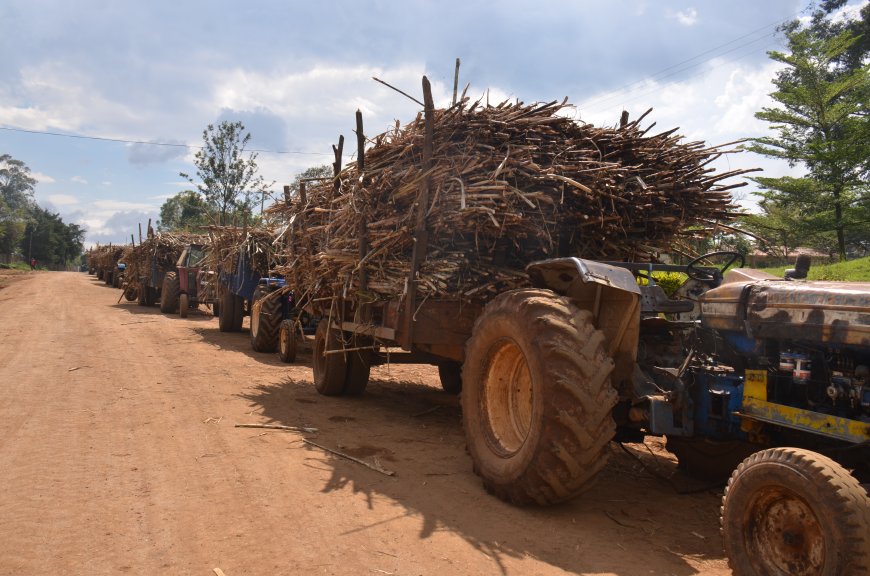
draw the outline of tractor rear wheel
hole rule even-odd
[[[179,314],[181,318],[187,318],[188,314],[189,304],[189,297],[187,293],[183,293],[179,295]]]
[[[251,338],[251,345],[254,350],[260,352],[273,352],[277,349],[280,324],[282,320],[281,307],[281,301],[274,293],[270,293],[258,287],[253,294],[252,301],[250,326]]]
[[[733,473],[724,492],[721,510],[721,529],[729,564],[736,576],[763,574],[770,575],[814,575],[870,574],[870,497],[854,477],[836,462],[818,453],[799,448],[772,448],[755,453],[741,463]]]
[[[609,380],[614,363],[604,350],[604,335],[593,326],[591,313],[577,308],[568,299],[544,289],[520,289],[501,294],[490,302],[476,322],[466,346],[461,401],[466,442],[477,473],[488,490],[504,500],[518,504],[551,504],[569,500],[588,488],[608,459],[608,444],[615,434],[615,424],[611,412],[618,397]]]
[[[172,271],[166,273],[163,283],[160,300],[160,311],[164,313],[176,313],[178,310],[180,286],[178,277],[176,272]]]

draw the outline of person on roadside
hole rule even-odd
[[[30,267],[32,271],[36,269],[37,262],[35,258],[32,258],[30,262]]]

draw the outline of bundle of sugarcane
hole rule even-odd
[[[329,181],[308,189],[305,197],[278,209],[291,224],[287,249],[288,272],[294,271],[300,283],[319,287],[324,295],[369,293],[365,298],[390,298],[406,293],[415,241],[426,247],[416,278],[416,293],[423,297],[481,299],[528,282],[523,268],[532,261],[560,255],[609,260],[651,259],[681,237],[711,221],[728,221],[733,209],[729,190],[743,184],[724,185],[721,181],[749,170],[716,173],[708,164],[731,149],[684,141],[674,130],[652,135],[640,125],[643,118],[604,128],[578,123],[560,113],[567,102],[529,105],[505,103],[492,107],[464,100],[448,109],[433,110],[434,136],[429,159],[424,158],[424,116],[379,136],[365,153],[363,173],[352,163],[338,175],[338,187]],[[421,239],[415,227],[423,186],[429,186]]]
[[[237,265],[239,256],[244,254],[254,271],[263,276],[268,275],[272,263],[275,250],[272,245],[275,233],[271,228],[249,227],[245,228],[226,226],[208,226],[207,230],[209,241],[209,247],[206,259],[206,266],[211,270],[234,270]]]

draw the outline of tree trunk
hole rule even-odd
[[[837,238],[839,261],[843,262],[846,261],[846,256],[845,239],[843,218],[842,209],[841,193],[842,187],[838,185],[834,187],[833,192],[835,212],[835,227]]]

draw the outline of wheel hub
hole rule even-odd
[[[758,494],[754,504],[748,510],[750,516],[746,531],[747,547],[758,561],[760,573],[802,576],[818,575],[822,573],[825,561],[825,538],[820,523],[810,506],[794,492],[782,487],[771,487]]]
[[[504,339],[495,343],[489,354],[486,373],[483,382],[483,414],[488,430],[488,439],[497,454],[508,457],[519,451],[528,437],[531,429],[533,401],[533,391],[529,367],[522,351],[513,340]]]

